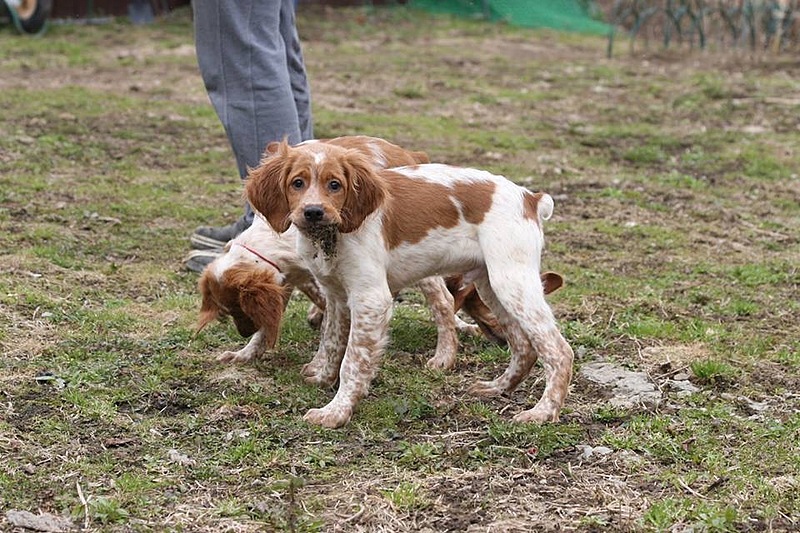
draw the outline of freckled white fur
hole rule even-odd
[[[401,244],[391,250],[384,239],[382,227],[393,211],[381,207],[370,215],[356,231],[339,234],[336,255],[327,259],[302,232],[298,232],[298,250],[325,289],[329,309],[333,309],[317,359],[327,358],[327,368],[339,367],[339,388],[333,400],[323,408],[309,410],[306,420],[330,427],[338,427],[347,423],[357,402],[364,397],[375,374],[385,342],[391,311],[391,293],[428,276],[467,272],[465,278],[474,279],[480,295],[508,331],[513,357],[505,373],[493,381],[477,383],[471,391],[484,397],[512,391],[529,373],[538,356],[542,358],[547,383],[543,396],[534,408],[517,414],[515,421],[556,421],[570,381],[573,353],[559,332],[540,283],[540,259],[544,241],[541,222],[552,215],[552,197],[543,194],[538,207],[538,221],[525,218],[524,189],[503,178],[484,171],[432,164],[392,169],[414,180],[437,183],[450,187],[458,183],[493,182],[495,187],[490,208],[480,225],[463,220],[453,228],[437,227],[419,242]],[[341,344],[348,330],[347,345]]]

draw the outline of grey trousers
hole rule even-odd
[[[267,144],[285,138],[293,144],[313,137],[310,93],[300,44],[295,24],[294,0],[193,0],[195,40],[199,68],[209,97],[224,128],[235,156],[240,177],[246,178],[248,168],[257,166]],[[246,205],[246,217],[252,221],[252,211]]]

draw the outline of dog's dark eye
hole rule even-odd
[[[303,188],[305,184],[304,180],[300,178],[295,178],[291,183],[291,187],[296,190],[299,190]]]
[[[342,187],[341,183],[336,180],[332,180],[328,183],[328,187],[330,191],[335,192],[339,191]]]

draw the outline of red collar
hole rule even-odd
[[[274,262],[270,260],[265,257],[260,253],[254,249],[245,244],[238,242],[234,241],[232,244],[238,245],[247,250],[256,256],[260,259],[274,267],[279,273],[282,273],[280,267]]]

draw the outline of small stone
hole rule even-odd
[[[598,446],[593,448],[593,453],[599,455],[607,455],[613,453],[613,450],[610,448],[602,446]]]
[[[661,399],[661,393],[648,378],[644,373],[631,371],[611,363],[603,362],[584,364],[579,371],[581,376],[597,384],[611,388],[612,396],[609,401],[613,407],[632,408],[643,405],[650,408],[658,405]]]
[[[769,408],[769,404],[766,402],[756,402],[751,400],[747,398],[743,398],[745,401],[747,409],[754,413],[761,413],[765,411]]]
[[[610,448],[602,446],[593,447],[588,445],[577,445],[576,447],[581,453],[581,459],[590,459],[593,455],[602,456],[607,455],[613,453],[613,450]]]
[[[690,375],[687,373],[678,373],[673,376],[673,380],[678,381],[685,381],[689,379]]]
[[[625,463],[630,464],[634,464],[642,462],[643,458],[635,452],[630,450],[621,450],[618,454],[620,459]]]
[[[683,393],[691,394],[700,391],[700,389],[687,380],[667,380],[666,384],[670,389]]]
[[[10,523],[12,527],[16,527],[45,532],[60,532],[67,531],[76,527],[69,519],[47,513],[43,513],[38,515],[25,511],[11,510],[6,513],[6,520]]]
[[[168,459],[173,462],[180,464],[184,466],[193,466],[196,462],[192,459],[186,455],[181,453],[173,448],[168,451]]]

